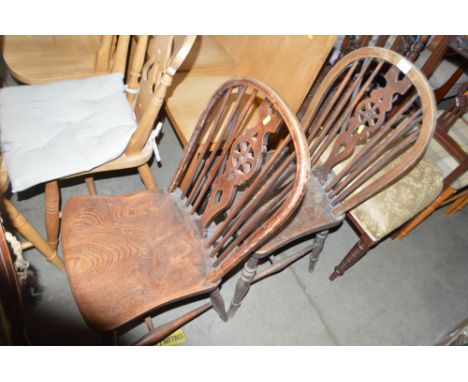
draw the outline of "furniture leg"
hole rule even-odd
[[[4,198],[4,203],[5,209],[14,228],[27,240],[33,244],[42,255],[58,269],[63,271],[65,270],[65,266],[61,258],[57,257],[57,251],[52,249],[50,246],[35,229],[19,212],[13,204],[8,200]]]
[[[348,253],[343,259],[337,267],[335,267],[334,272],[329,276],[330,281],[335,280],[337,276],[342,276],[346,270],[347,270],[366,254],[369,249],[374,243],[371,239],[365,236],[360,238],[360,239],[352,249]]]
[[[324,244],[329,232],[330,231],[326,230],[316,234],[313,245],[315,245],[314,246],[309,256],[309,265],[308,269],[309,273],[313,272],[313,271],[321,253],[323,249]]]
[[[448,198],[456,192],[456,190],[451,188],[446,188],[429,206],[412,219],[395,234],[393,238],[396,239],[401,239],[407,235],[411,231],[429,216]]]
[[[180,317],[168,323],[155,328],[151,328],[149,332],[135,343],[135,345],[151,345],[155,344],[159,342],[168,336],[176,330],[190,321],[208,310],[212,307],[212,303],[208,303],[187,313]]]
[[[461,197],[455,201],[444,211],[446,215],[447,214],[450,214],[458,212],[464,208],[464,207],[468,202],[468,195],[466,195]]]
[[[228,318],[233,318],[237,310],[240,306],[242,301],[246,295],[248,291],[253,279],[255,276],[258,263],[259,259],[255,257],[251,257],[245,264],[238,281],[236,285],[236,289],[229,308],[228,313]]]
[[[95,186],[94,178],[91,176],[85,178],[85,182],[88,189],[90,195],[97,195],[96,184]]]
[[[222,321],[226,322],[227,320],[227,313],[226,313],[224,300],[220,292],[219,288],[217,288],[210,294],[211,302],[215,311],[217,312]]]
[[[47,240],[52,249],[56,251],[57,250],[58,242],[59,227],[60,223],[59,208],[60,196],[58,183],[57,181],[54,181],[46,183],[45,188],[45,220],[47,236]]]
[[[152,174],[151,170],[148,164],[146,163],[138,167],[138,171],[141,178],[147,190],[156,190],[157,186]]]

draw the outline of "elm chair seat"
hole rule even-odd
[[[201,237],[190,220],[188,212],[178,205],[173,195],[160,191],[145,191],[134,194],[122,196],[77,196],[67,201],[63,214],[63,253],[70,285],[83,317],[91,327],[100,330],[111,330],[156,307],[188,295],[195,295],[215,289],[218,283],[207,282],[207,273],[211,268],[212,260],[204,246]]]
[[[134,115],[125,95],[122,72],[77,80],[68,80],[36,85],[9,87],[0,90],[0,133],[2,152],[10,177],[13,192],[18,192],[44,182],[91,170],[120,156],[124,151],[137,126]]]

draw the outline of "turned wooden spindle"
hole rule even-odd
[[[220,292],[219,288],[217,288],[210,294],[211,302],[215,311],[217,312],[222,321],[226,322],[228,318],[227,317],[227,313],[226,313],[224,300]]]
[[[337,276],[342,276],[346,270],[347,270],[357,262],[361,258],[366,254],[369,248],[369,243],[366,241],[361,239],[356,244],[334,270],[334,272],[329,276],[330,281],[335,280]]]
[[[246,295],[253,280],[255,276],[259,259],[255,257],[251,257],[244,265],[244,266],[239,279],[236,285],[235,293],[233,297],[229,308],[228,315],[229,318],[233,318],[237,310],[240,306],[242,301]]]
[[[323,249],[325,241],[328,236],[329,231],[325,229],[325,231],[320,232],[315,236],[314,241],[314,246],[309,256],[309,265],[308,269],[309,273],[313,272],[315,268],[315,266]]]
[[[45,220],[47,236],[47,240],[49,244],[53,250],[57,250],[58,243],[58,239],[60,220],[60,212],[59,208],[60,198],[59,186],[57,181],[54,181],[46,183],[45,188]]]
[[[35,229],[19,212],[13,204],[7,199],[3,198],[3,202],[7,214],[13,227],[27,240],[32,243],[41,254],[59,270],[64,271],[65,267],[63,262],[57,255],[57,251],[52,249],[48,243],[43,238]]]

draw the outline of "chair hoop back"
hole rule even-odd
[[[299,122],[284,101],[268,86],[256,80],[247,78],[236,78],[226,82],[215,92],[201,116],[172,181],[169,186],[168,191],[179,195],[181,201],[194,217],[213,260],[213,270],[208,277],[209,281],[218,280],[249,255],[277,230],[293,212],[304,196],[310,169],[306,140]]]
[[[131,75],[128,81],[128,88],[134,88],[139,77],[137,97],[129,93],[129,101],[134,104],[134,111],[139,125],[137,130],[130,141],[127,149],[127,153],[131,154],[142,150],[147,141],[163,103],[167,93],[167,89],[171,86],[174,74],[187,56],[194,43],[196,36],[153,36],[148,40],[145,36],[137,42],[137,45],[131,66]]]
[[[408,170],[422,155],[432,136],[435,127],[436,109],[433,91],[424,75],[409,61],[395,52],[386,49],[373,47],[359,49],[346,56],[335,65],[323,80],[302,119],[309,145],[312,168],[330,197],[334,213],[340,215],[360,204],[387,186]]]

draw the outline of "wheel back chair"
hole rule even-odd
[[[45,215],[47,243],[8,200],[4,199],[5,208],[15,228],[57,268],[64,270],[63,261],[57,255],[58,238],[60,222],[60,196],[58,180],[84,176],[90,194],[96,194],[96,189],[92,175],[98,173],[133,168],[137,168],[146,189],[155,189],[156,185],[148,163],[153,153],[151,144],[155,122],[174,74],[191,49],[196,36],[154,36],[148,41],[148,36],[140,36],[135,39],[130,66],[127,75],[127,86],[123,84],[123,66],[114,67],[115,73],[86,79],[61,81],[46,84],[5,88],[0,91],[0,129],[3,156],[14,193],[45,182]],[[116,55],[126,54],[129,38],[120,37]]]
[[[395,52],[380,48],[361,48],[346,56],[335,65],[324,78],[302,119],[308,141],[311,158],[311,176],[304,200],[292,218],[274,237],[254,254],[245,264],[238,282],[228,313],[229,317],[233,317],[252,283],[278,272],[305,255],[310,254],[309,271],[313,270],[330,229],[340,224],[348,211],[354,208],[393,182],[413,166],[423,153],[431,137],[435,121],[435,106],[433,93],[424,75],[410,62]],[[281,259],[274,258],[275,252],[288,244],[315,233],[314,241],[304,249]],[[264,258],[270,258],[272,265],[257,274],[258,262]]]
[[[84,78],[112,72],[118,60],[126,61],[127,55],[117,55],[117,46],[122,43],[119,38],[126,40],[128,36],[115,36],[110,35],[102,36],[14,36],[4,36],[2,53],[5,62],[11,74],[18,80],[27,84],[36,84],[62,80]]]
[[[201,116],[167,191],[149,190],[125,196],[76,196],[66,202],[63,214],[62,243],[66,269],[75,300],[86,322],[93,328],[107,332],[116,330],[173,302],[200,295],[210,295],[212,301],[167,324],[154,329],[150,317],[146,321],[150,332],[139,340],[137,344],[148,344],[157,342],[191,319],[207,310],[212,306],[223,320],[228,320],[219,288],[223,277],[235,267],[242,263],[289,218],[303,198],[309,177],[310,161],[305,137],[299,122],[287,105],[272,89],[258,81],[246,78],[236,78],[226,82],[215,92]]]

